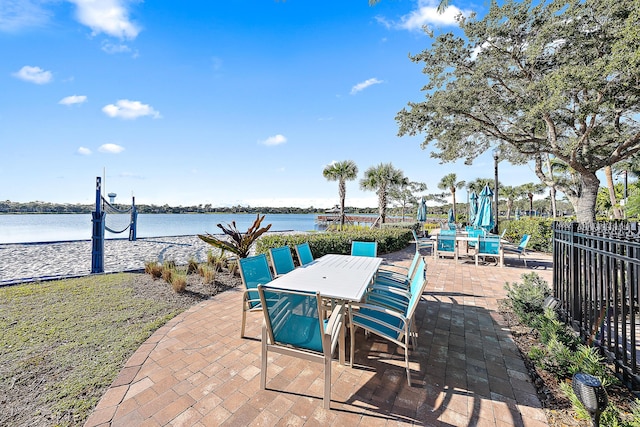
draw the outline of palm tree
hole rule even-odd
[[[520,186],[519,187],[523,195],[524,194],[528,196],[530,204],[529,216],[532,216],[533,208],[533,198],[535,194],[543,194],[545,186],[539,183],[538,184],[532,183],[527,183]]]
[[[502,196],[507,199],[507,220],[510,220],[511,213],[513,208],[514,201],[523,194],[522,193],[519,187],[507,186],[500,186],[499,191]]]
[[[444,190],[449,190],[452,196],[453,209],[453,213],[454,219],[457,219],[456,208],[456,189],[462,189],[465,185],[465,181],[457,181],[457,176],[454,172],[444,176],[438,184],[438,188]]]
[[[357,165],[351,159],[339,162],[334,162],[326,166],[323,171],[323,176],[330,181],[338,181],[339,188],[340,210],[340,227],[343,228],[345,221],[345,208],[346,186],[346,182],[347,180],[351,181],[357,179],[358,170]]]
[[[375,191],[378,196],[379,217],[384,224],[386,216],[387,200],[389,191],[394,187],[402,184],[405,180],[404,174],[401,170],[394,168],[391,163],[381,164],[368,168],[365,172],[364,177],[360,182],[360,188],[364,190]]]

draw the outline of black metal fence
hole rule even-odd
[[[553,226],[553,244],[554,272],[553,283],[555,296],[560,299],[561,309],[567,320],[580,334],[584,341],[598,346],[615,365],[617,372],[626,384],[636,391],[640,388],[638,336],[640,332],[639,294],[640,264],[640,236],[637,222],[605,222],[590,224],[569,223],[556,221]]]

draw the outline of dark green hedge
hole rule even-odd
[[[529,249],[548,253],[552,252],[552,240],[553,236],[552,227],[553,219],[527,218],[500,223],[500,234],[504,226],[508,229],[504,237],[512,243],[517,245],[524,234],[529,234],[531,237],[527,247]]]
[[[294,245],[308,242],[314,257],[318,258],[326,254],[350,254],[352,241],[378,241],[378,254],[384,254],[405,249],[414,238],[410,229],[388,228],[339,232],[325,232],[290,234],[265,234],[256,243],[256,253],[267,253],[269,248],[285,246],[290,246],[295,257]]]

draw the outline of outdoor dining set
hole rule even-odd
[[[416,252],[409,267],[383,263],[383,259],[377,256],[377,243],[353,241],[350,255],[327,254],[315,260],[307,242],[294,247],[300,265],[295,267],[291,248],[287,246],[269,249],[269,256],[261,254],[239,260],[241,277],[244,285],[241,336],[244,337],[247,311],[260,311],[264,314],[261,351],[261,388],[266,389],[270,353],[276,353],[324,364],[324,408],[329,410],[331,391],[331,362],[337,346],[340,365],[345,365],[346,334],[350,336],[350,350],[349,365],[353,366],[355,347],[356,329],[360,328],[395,344],[404,350],[407,381],[411,386],[411,374],[409,366],[409,349],[415,342],[417,331],[412,328],[414,313],[426,286],[426,264],[420,252]]]

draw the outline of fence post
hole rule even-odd
[[[579,270],[580,266],[579,259],[579,251],[577,247],[578,241],[577,233],[578,227],[578,223],[574,221],[571,225],[571,229],[569,235],[571,243],[570,246],[570,258],[569,279],[569,283],[572,290],[571,295],[571,321],[575,326],[576,319],[582,319],[581,293],[580,290],[580,277]]]

